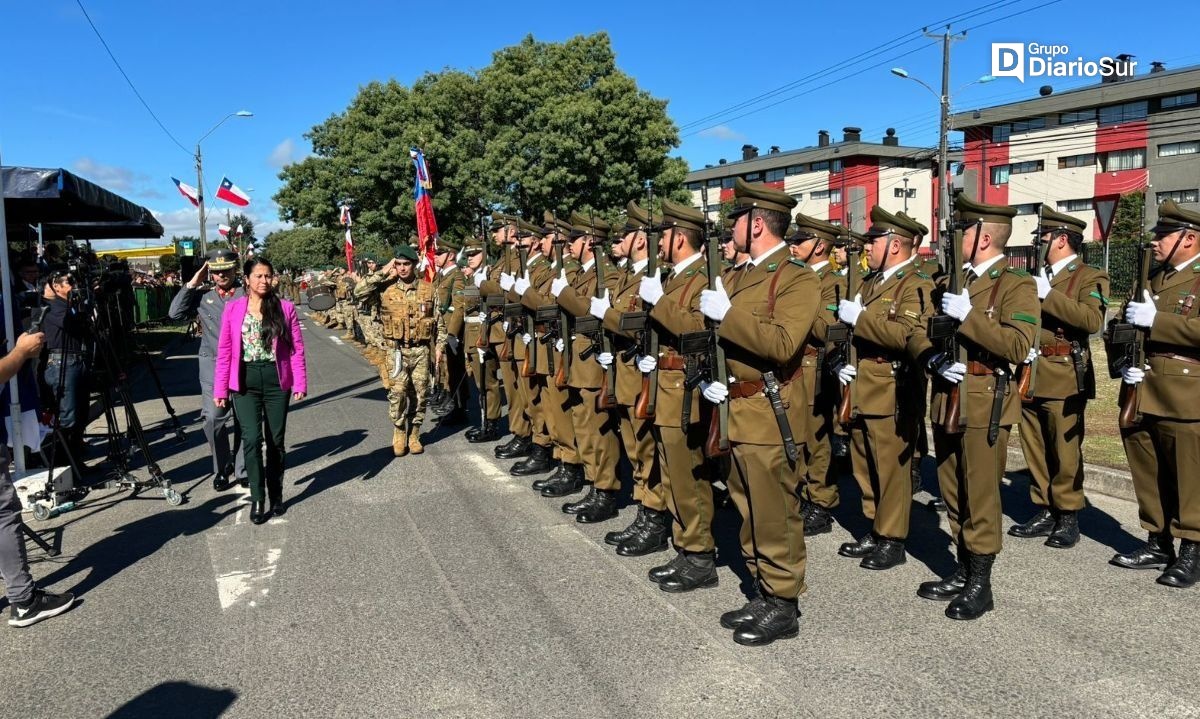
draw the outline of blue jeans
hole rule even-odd
[[[58,414],[59,426],[64,429],[72,428],[76,423],[76,417],[81,398],[80,387],[85,368],[82,354],[64,353],[52,350],[49,354],[43,377],[47,385],[54,391],[55,397],[59,397]]]

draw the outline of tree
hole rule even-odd
[[[613,221],[628,200],[641,198],[644,178],[655,179],[656,194],[687,202],[682,186],[687,163],[666,153],[679,144],[678,130],[666,113],[666,101],[653,98],[617,67],[608,35],[600,33],[559,43],[542,43],[529,36],[517,45],[495,52],[491,65],[473,74],[451,69],[424,75],[409,88],[393,80],[366,84],[346,109],[316,126],[306,136],[313,144],[313,156],[282,169],[283,186],[275,196],[282,219],[318,227],[336,228],[339,199],[352,199],[356,234],[374,235],[393,243],[406,239],[414,226],[412,193],[414,180],[409,148],[418,145],[425,152],[434,184],[433,198],[440,229],[461,234],[472,232],[480,215],[497,208],[540,220],[543,210],[591,210]]]
[[[1152,234],[1145,230],[1145,194],[1140,191],[1120,196],[1115,211],[1115,215],[1109,237],[1110,243],[1133,242],[1148,242]]]
[[[262,254],[274,264],[277,270],[304,270],[334,263],[341,254],[338,234],[327,229],[302,226],[272,232],[266,239]]]
[[[172,272],[178,272],[180,269],[180,264],[179,255],[168,253],[160,256],[158,261],[161,272],[164,274]]]

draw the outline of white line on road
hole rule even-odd
[[[497,482],[509,483],[513,478],[495,466],[493,462],[478,454],[467,454],[466,459],[471,464],[484,476]]]
[[[335,336],[330,336],[329,339],[334,343],[338,345],[344,345],[344,343],[339,337]]]

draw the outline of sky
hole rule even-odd
[[[170,236],[198,233],[197,211],[174,189],[172,175],[195,186],[194,148],[198,139],[231,112],[250,110],[253,118],[230,118],[202,142],[210,235],[228,206],[213,199],[222,174],[252,193],[249,214],[260,238],[283,225],[271,198],[279,187],[278,170],[312,152],[304,135],[312,126],[344,110],[362,84],[393,78],[406,85],[430,70],[483,68],[495,51],[531,35],[545,42],[601,31],[610,34],[619,67],[654,96],[668,100],[668,112],[680,128],[681,144],[674,152],[694,168],[740,158],[742,144],[793,149],[815,145],[818,129],[828,129],[836,141],[845,126],[861,127],[864,140],[877,142],[891,126],[903,145],[933,147],[937,141],[938,99],[918,84],[890,74],[895,66],[937,88],[941,77],[940,41],[924,38],[920,29],[968,31],[952,48],[951,93],[955,112],[1028,99],[1047,81],[1002,77],[986,83],[973,82],[990,73],[993,41],[1067,45],[1070,58],[1133,53],[1141,75],[1155,59],[1173,69],[1200,63],[1194,32],[1200,20],[1200,2],[1173,3],[1169,13],[1127,0],[971,0],[953,5],[864,1],[856,3],[656,2],[432,2],[261,0],[197,5],[144,0],[40,0],[0,3],[5,68],[0,68],[0,157],[5,165],[66,168],[153,210]],[[165,132],[139,101],[85,18],[81,4]],[[1058,91],[1090,84],[1095,80],[1059,78],[1047,82]],[[141,246],[141,241],[96,244]]]

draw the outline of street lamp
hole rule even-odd
[[[252,117],[253,113],[247,110],[239,110],[224,117],[196,141],[195,160],[197,175],[197,186],[200,232],[200,241],[201,257],[207,254],[206,233],[206,218],[204,200],[204,190],[202,172],[201,142],[218,129],[224,122],[233,117]]]

